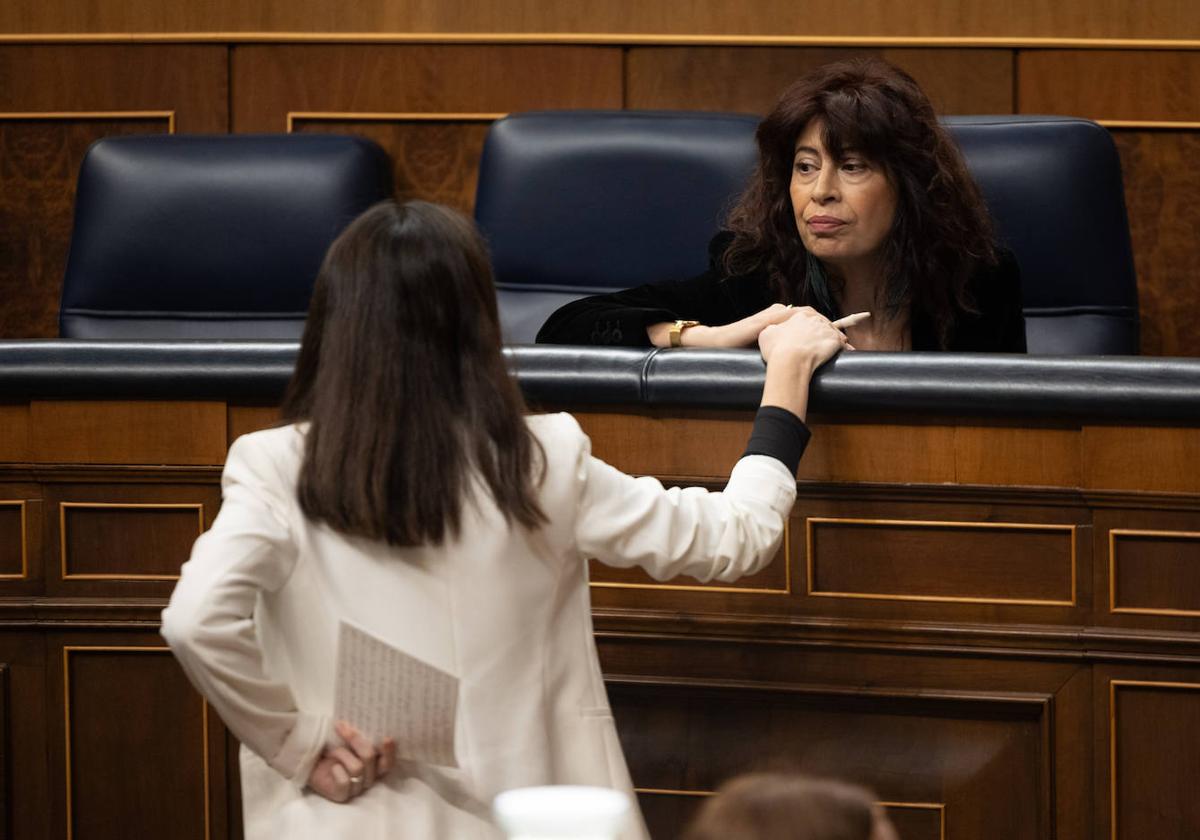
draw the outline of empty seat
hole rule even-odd
[[[391,166],[383,150],[367,139],[347,136],[295,135],[132,136],[101,139],[88,150],[80,169],[73,231],[60,309],[60,335],[72,338],[297,338],[301,333],[313,283],[325,250],[345,225],[364,209],[392,194]]]

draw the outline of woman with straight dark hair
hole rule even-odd
[[[573,344],[607,343],[640,346],[752,346],[763,328],[788,316],[787,303],[812,306],[831,320],[869,311],[845,330],[856,349],[1026,352],[1018,267],[1012,255],[997,246],[988,211],[956,145],[938,121],[931,103],[909,73],[875,58],[844,61],[819,68],[789,87],[756,131],[759,162],[751,182],[710,247],[710,270],[696,278],[650,285],[573,301],[552,314],[536,337],[539,342]]]
[[[721,786],[716,795],[705,802],[684,836],[684,840],[898,840],[894,827],[871,793],[863,788],[843,782],[782,773],[753,773],[737,777]]]
[[[281,427],[242,436],[230,448],[222,480],[223,506],[211,530],[199,538],[163,617],[163,633],[188,675],[239,739],[246,838],[495,838],[489,803],[504,789],[545,784],[590,784],[633,793],[607,701],[592,633],[586,559],[643,568],[659,580],[680,574],[729,581],[759,569],[773,556],[795,496],[794,474],[809,435],[803,421],[811,372],[845,346],[846,338],[822,316],[804,307],[759,337],[768,377],[751,438],[723,493],[663,487],[653,478],[631,478],[591,456],[589,441],[569,414],[525,417],[522,398],[504,363],[491,272],[484,245],[470,221],[436,204],[386,202],[366,211],[333,243],[319,274]],[[645,837],[640,820],[633,820],[625,838]],[[372,670],[390,666],[392,685]]]

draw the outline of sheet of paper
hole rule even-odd
[[[391,736],[397,744],[397,758],[443,766],[458,767],[454,749],[458,678],[407,654],[353,624],[342,620],[339,632],[334,711],[336,719],[346,720],[377,743]]]

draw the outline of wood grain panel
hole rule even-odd
[[[192,545],[205,528],[204,504],[102,503],[59,503],[62,579],[145,579],[172,580],[177,578],[182,560],[188,556]]]
[[[954,437],[957,482],[964,484],[1078,487],[1081,481],[1080,434],[1077,429],[1052,429],[963,426],[956,428]]]
[[[65,720],[67,839],[121,836],[189,838],[205,840],[209,837],[208,711],[165,648],[136,649],[68,647],[63,652]],[[129,715],[136,708],[136,721]]]
[[[0,338],[57,336],[57,314],[72,222],[76,176],[85,150],[92,141],[110,135],[166,132],[167,119],[97,118],[86,114],[117,112],[174,112],[176,130],[183,132],[226,132],[228,87],[225,48],[220,46],[108,45],[0,46],[0,300]],[[6,114],[46,114],[42,119],[5,119]]]
[[[399,3],[371,0],[335,7],[317,0],[265,0],[250,4],[232,0],[171,4],[98,0],[84,4],[67,0],[24,0],[0,6],[0,32],[249,32],[476,33],[639,33],[732,35],[901,36],[954,37],[1200,38],[1200,12],[1187,0],[1148,0],[1132,5],[1122,0],[1068,0],[1050,5],[1033,0],[1014,0],[1001,4],[981,2],[957,3],[929,0],[898,4],[882,0],[847,0],[832,14],[829,6],[810,0],[763,0],[734,4],[717,0],[697,0],[684,5],[660,3],[633,4],[619,0],[601,0],[586,4],[554,3],[543,0],[510,0],[492,5],[455,0],[433,3]]]
[[[60,595],[105,597],[125,594],[139,596],[167,596],[197,537],[212,523],[220,504],[220,487],[214,477],[194,483],[136,481],[83,483],[65,482],[45,486],[49,557],[52,564],[46,589]]]
[[[942,114],[1013,113],[1013,56],[1009,50],[979,50],[855,49],[783,47],[631,47],[626,62],[626,108],[715,110],[766,114],[784,89],[799,77],[824,63],[873,54],[892,62],[912,73]]]
[[[1200,229],[1200,207],[1194,197],[1200,193],[1200,174],[1192,164],[1200,155],[1200,133],[1191,131],[1112,130],[1120,154],[1125,184],[1125,194],[1138,281],[1142,354],[1200,357],[1200,330],[1196,329],[1195,313],[1200,311],[1200,242],[1194,233]]]
[[[1019,52],[1017,61],[1018,105],[1021,113],[1070,115],[1105,120],[1200,121],[1200,52],[1174,51],[1037,50]]]
[[[473,212],[479,165],[484,143],[491,121],[447,119],[442,120],[382,119],[370,120],[302,119],[294,120],[295,131],[361,135],[370,138],[389,151],[393,164],[393,173],[398,197],[405,199],[415,198],[446,204],[468,214]]]
[[[1152,837],[1188,837],[1200,823],[1200,799],[1194,793],[1200,789],[1200,752],[1196,748],[1196,733],[1200,731],[1200,683],[1181,683],[1129,680],[1113,680],[1110,684],[1111,757],[1110,761],[1112,826],[1112,840],[1135,840]]]
[[[32,448],[37,460],[48,463],[222,465],[226,454],[226,431],[225,404],[216,402],[150,401],[109,402],[84,401],[35,401],[31,404]]]
[[[56,337],[59,333],[58,313],[72,227],[76,179],[84,153],[91,144],[102,137],[168,132],[168,117],[91,117],[84,114],[59,118],[16,119],[0,114],[0,298],[5,301],[0,310],[0,338]]]
[[[1200,493],[1200,471],[1195,468],[1200,462],[1200,429],[1156,427],[1152,428],[1091,426],[1083,429],[1084,482],[1088,489],[1115,489],[1189,493]]]
[[[0,579],[14,578],[21,579],[28,576],[28,552],[26,503],[22,500],[12,500],[0,499]],[[0,487],[0,495],[4,495],[4,490]]]
[[[287,127],[287,112],[382,113],[505,113],[542,108],[621,107],[621,52],[618,48],[518,46],[366,46],[316,45],[234,47],[232,60],[233,76],[232,124],[235,131],[282,131]]]
[[[809,518],[807,542],[808,594],[833,597],[966,601],[985,603],[1019,603],[1070,606],[1076,602],[1076,567],[1074,527],[1042,524],[919,522]]]
[[[998,704],[984,697],[904,697],[886,692],[875,696],[807,689],[756,690],[748,686],[725,690],[690,684],[630,685],[609,681],[609,692],[622,744],[637,788],[680,793],[710,791],[732,776],[756,770],[788,770],[846,779],[871,787],[885,802],[940,804],[946,796],[947,838],[1049,838],[1045,768],[1049,755],[1046,701],[1034,699]],[[659,825],[660,837],[678,836],[679,825]],[[912,836],[938,838],[940,833],[926,834],[929,824],[923,820],[921,833]],[[681,817],[688,803],[666,805]],[[669,815],[653,813],[655,823],[665,823]]]
[[[279,422],[279,411],[277,407],[255,406],[231,406],[227,409],[227,445],[231,445],[236,439],[242,435],[272,427]]]
[[[1110,609],[1115,612],[1200,616],[1200,532],[1112,529],[1109,533]]]
[[[0,462],[22,462],[30,460],[28,423],[29,409],[27,404],[0,405]]]

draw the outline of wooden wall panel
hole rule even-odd
[[[1101,120],[1200,120],[1200,52],[1184,51],[1025,50],[1018,53],[1018,105],[1022,113],[1073,115]]]
[[[0,497],[0,579],[24,579],[28,574],[28,523],[26,502],[22,499],[14,500]],[[0,487],[0,496],[6,496],[5,488]]]
[[[1145,679],[1115,679],[1110,681],[1110,776],[1112,840],[1137,840],[1141,838],[1191,836],[1200,824],[1200,799],[1195,794],[1200,788],[1200,752],[1196,748],[1197,733],[1200,729],[1200,682]]]
[[[808,593],[827,597],[1031,603],[1072,607],[1076,601],[1076,540],[1073,526],[992,522],[936,522],[812,517],[807,520]]]
[[[1192,163],[1200,156],[1200,131],[1146,131],[1114,129],[1113,134],[1122,159],[1127,203],[1138,282],[1142,354],[1200,357],[1200,331],[1196,325],[1196,313],[1200,311],[1200,239],[1195,232],[1200,230],[1200,174]]]
[[[226,455],[226,409],[224,403],[188,401],[140,401],[101,403],[82,401],[35,402],[31,404],[31,446],[37,460],[50,463],[221,465]]]
[[[745,685],[727,689],[686,684],[632,685],[609,682],[609,692],[622,743],[636,787],[680,796],[711,791],[736,774],[758,770],[794,770],[867,784],[885,802],[919,805],[935,813],[944,804],[948,838],[1050,838],[1046,769],[1050,761],[1048,703],[1032,698],[998,703],[988,696],[917,697],[885,692],[872,696],[808,689],[757,690]],[[660,804],[679,818],[689,802],[651,802],[651,818],[663,837],[678,836],[679,827],[662,825],[671,817],[655,812]],[[916,839],[940,840],[940,819],[922,820]]]
[[[219,46],[30,46],[0,46],[0,301],[0,338],[49,337],[58,335],[57,315],[72,223],[76,176],[86,148],[99,137],[138,133],[160,133],[169,130],[170,117],[137,117],[139,111],[173,115],[176,131],[223,132],[228,128],[226,48]]]
[[[783,90],[800,76],[822,64],[862,55],[878,55],[908,70],[920,82],[941,114],[1013,113],[1013,57],[1010,50],[951,50],[730,47],[680,47],[634,47],[629,50],[626,68],[626,108],[715,110],[766,114]]]
[[[210,840],[209,712],[165,648],[67,647],[63,651],[64,708],[64,740],[65,827],[67,840],[85,840],[121,836],[190,838]],[[170,760],[147,760],[153,756],[170,756]]]
[[[294,120],[294,131],[363,135],[390,151],[397,194],[399,198],[417,198],[446,204],[469,214],[473,211],[480,159],[491,119],[473,119],[419,120],[398,118],[393,120]]]
[[[990,3],[985,0],[916,0],[901,5],[884,0],[847,0],[834,10],[814,0],[755,0],[734,4],[718,0],[695,0],[686,4],[643,3],[603,0],[582,5],[551,0],[510,0],[485,4],[462,0],[429,3],[399,3],[371,0],[336,7],[318,0],[265,0],[253,3],[223,0],[200,3],[159,4],[148,0],[94,0],[85,4],[70,0],[12,0],[0,7],[0,32],[270,32],[633,33],[805,36],[834,36],[1192,38],[1200,37],[1200,11],[1187,0],[1146,0],[1132,5],[1126,0],[1066,0],[1052,4],[1029,0]]]
[[[55,594],[75,596],[118,594],[167,597],[198,536],[211,525],[220,505],[220,493],[215,474],[194,484],[172,482],[111,484],[63,482],[45,486],[45,527],[47,534],[48,590]]]
[[[443,114],[491,114],[540,108],[621,107],[621,52],[618,48],[521,46],[462,46],[314,45],[310,46],[234,46],[232,60],[233,85],[232,124],[234,131],[284,131],[289,112],[331,112],[351,120],[354,113]]]
[[[47,710],[45,644],[40,634],[9,627],[0,636],[0,774],[4,782],[0,788],[0,836],[8,840],[50,840],[48,775]]]
[[[1084,486],[1090,489],[1113,489],[1140,490],[1173,493],[1200,493],[1200,469],[1180,469],[1181,465],[1200,465],[1200,429],[1160,427],[1110,427],[1094,426],[1084,428],[1082,437],[1084,472]]]
[[[1111,605],[1114,611],[1162,613],[1176,613],[1200,618],[1200,577],[1195,573],[1200,567],[1200,532],[1133,529],[1114,529],[1109,532],[1111,589]]]

